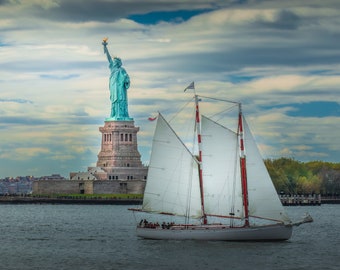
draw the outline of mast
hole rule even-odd
[[[241,179],[242,192],[245,218],[245,222],[244,226],[249,227],[249,211],[248,207],[249,203],[248,198],[248,192],[247,177],[246,162],[246,158],[244,146],[243,122],[241,103],[239,103],[239,112],[238,127],[238,131],[240,143],[240,159]]]
[[[201,139],[201,128],[200,121],[199,104],[198,97],[195,92],[195,99],[196,115],[195,119],[196,123],[196,128],[198,143],[199,157],[198,155],[199,167],[199,181],[200,191],[201,203],[201,207],[203,215],[203,224],[207,224],[207,217],[205,213],[204,206],[204,200],[203,181],[203,176],[201,163],[202,161]]]

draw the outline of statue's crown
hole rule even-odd
[[[115,56],[114,58],[113,56],[113,61],[116,62],[116,65],[121,66],[122,64],[121,58]]]

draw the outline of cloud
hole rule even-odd
[[[1,117],[0,115],[0,125],[3,124],[16,124],[32,126],[33,125],[42,125],[51,124],[55,122],[53,122],[43,118],[39,119],[30,117],[22,116],[18,117],[10,116]]]
[[[26,147],[21,148],[16,148],[12,150],[14,151],[8,152],[1,151],[0,157],[1,159],[16,160],[25,160],[30,159],[41,154],[45,154],[49,152],[49,149],[47,148]]]
[[[109,36],[109,51],[122,58],[124,66],[131,78],[131,87],[128,91],[130,114],[140,128],[138,139],[143,162],[148,162],[154,125],[146,119],[159,111],[170,117],[192,99],[192,93],[183,93],[183,89],[193,80],[198,94],[242,101],[245,114],[250,117],[250,124],[264,152],[265,157],[278,156],[289,152],[300,160],[307,160],[323,158],[327,161],[338,161],[340,149],[337,145],[338,123],[338,87],[340,80],[340,53],[338,49],[340,38],[340,2],[335,0],[315,1],[204,1],[188,1],[152,0],[147,3],[132,0],[124,1],[37,0],[33,1],[0,1],[0,92],[0,148],[3,157],[19,148],[26,158],[11,164],[6,158],[0,159],[0,169],[3,176],[30,172],[47,175],[51,171],[67,176],[70,171],[77,171],[95,163],[100,147],[101,134],[98,130],[109,113],[110,107],[108,85],[109,71],[101,43],[103,37]],[[208,103],[212,115],[224,109],[215,103]],[[32,147],[37,155],[31,156],[24,151]],[[189,110],[182,121],[187,119]]]

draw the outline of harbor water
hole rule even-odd
[[[128,269],[234,269],[309,269],[339,269],[340,245],[340,205],[302,206],[285,207],[293,221],[299,221],[306,211],[314,218],[314,222],[295,227],[292,238],[288,241],[280,242],[211,242],[189,241],[162,241],[138,239],[135,235],[135,229],[136,221],[132,212],[128,211],[129,206],[111,205],[61,205],[43,204],[13,205],[0,205],[0,269],[12,270],[41,269],[79,269],[83,270]]]

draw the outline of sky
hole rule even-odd
[[[101,134],[99,130],[110,113],[108,61],[103,53],[102,39],[108,36],[108,48],[112,56],[120,56],[132,82],[128,91],[129,113],[140,130],[138,134],[138,143],[143,163],[148,164],[155,123],[147,120],[159,111],[166,115],[171,113],[192,98],[191,94],[182,91],[194,80],[197,94],[242,102],[244,114],[250,119],[249,123],[264,158],[288,157],[303,162],[317,160],[340,163],[340,47],[340,1],[336,0],[210,0],[119,0],[0,0],[0,178],[30,175],[39,177],[58,173],[67,178],[70,172],[87,171],[88,166],[95,166],[101,143]]]

